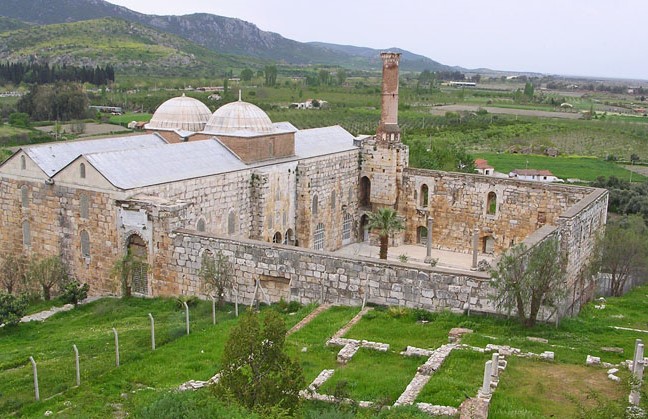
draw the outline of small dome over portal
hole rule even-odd
[[[223,134],[242,132],[252,132],[262,134],[272,133],[275,129],[268,115],[261,109],[253,104],[239,100],[225,105],[215,111],[207,123],[204,130],[206,133]]]
[[[187,97],[183,94],[181,97],[177,97],[167,100],[159,106],[153,115],[150,121],[145,128],[149,130],[180,130],[198,132],[203,130],[207,122],[211,116],[211,112],[207,106],[200,101],[191,97]]]

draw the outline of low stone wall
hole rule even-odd
[[[306,249],[249,240],[235,240],[183,229],[174,231],[171,266],[176,272],[176,278],[167,278],[168,281],[180,282],[182,294],[199,294],[202,289],[198,275],[202,251],[208,249],[214,252],[222,251],[232,262],[240,302],[250,304],[255,297],[262,301],[295,300],[301,303],[322,302],[359,306],[364,302],[437,310],[447,309],[458,312],[466,310],[494,313],[495,309],[487,297],[491,291],[488,274],[482,272],[458,271],[364,258],[346,258],[331,253],[310,251]],[[234,300],[234,292],[229,292],[228,299]]]

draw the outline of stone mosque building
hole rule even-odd
[[[133,293],[149,296],[187,294],[205,295],[198,275],[202,252],[222,251],[233,265],[235,281],[226,298],[250,303],[256,299],[318,301],[357,305],[367,301],[425,308],[492,312],[488,274],[483,272],[342,255],[334,252],[349,244],[368,240],[367,213],[381,207],[394,207],[406,222],[406,230],[393,238],[393,243],[417,244],[453,252],[499,255],[513,244],[525,242],[530,246],[556,236],[566,257],[569,295],[557,313],[544,313],[547,318],[576,312],[591,295],[591,282],[586,269],[596,235],[606,222],[607,191],[567,185],[543,184],[485,176],[408,168],[408,148],[402,143],[398,122],[398,53],[383,53],[382,114],[376,134],[356,137],[339,126],[300,130],[288,122],[273,122],[259,107],[241,100],[223,106],[212,114],[202,102],[183,96],[163,102],[146,126],[146,134],[108,138],[24,146],[0,166],[0,254],[61,255],[74,277],[90,284],[92,294],[119,294],[119,281],[109,275],[113,264],[129,250],[146,261],[132,279]]]

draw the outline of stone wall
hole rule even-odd
[[[488,298],[489,288],[489,276],[481,272],[464,272],[362,258],[348,258],[325,252],[315,252],[303,249],[248,240],[233,240],[208,234],[201,234],[187,230],[176,230],[173,239],[172,260],[168,264],[176,278],[168,278],[168,282],[178,282],[187,293],[202,289],[197,273],[200,268],[200,256],[206,248],[214,252],[222,251],[232,262],[240,302],[248,304],[254,299],[257,279],[273,303],[281,299],[298,301],[304,304],[321,301],[347,305],[360,305],[365,301],[385,305],[397,305],[435,310],[449,309],[460,313],[467,309],[479,312],[495,312]],[[257,289],[256,297],[265,302],[265,296]],[[228,297],[231,301],[234,295],[230,293]]]
[[[110,195],[100,192],[38,182],[19,181],[5,178],[0,183],[0,207],[2,211],[0,218],[0,253],[4,254],[24,255],[29,258],[36,257],[62,256],[71,276],[91,284],[91,294],[115,293],[118,289],[110,279],[110,270],[121,249],[115,222],[117,210]],[[81,249],[81,235],[83,231],[88,234],[90,246],[90,257],[83,256]],[[29,225],[29,244],[23,244],[23,225],[26,221]],[[22,204],[21,187],[26,189],[26,207]],[[87,214],[81,214],[81,199],[88,208]]]
[[[427,215],[433,217],[433,247],[467,253],[472,250],[472,235],[475,228],[479,230],[480,242],[479,251],[498,254],[512,245],[520,242],[543,225],[557,225],[562,214],[590,194],[591,188],[497,178],[488,176],[415,169],[406,169],[399,208],[407,223],[405,242],[417,243],[417,228],[427,226]],[[489,193],[494,194],[496,203],[494,207],[488,207]],[[428,191],[427,206],[421,195],[426,187]],[[486,241],[491,241],[486,247]]]

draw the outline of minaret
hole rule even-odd
[[[380,56],[383,62],[382,79],[381,114],[381,119],[377,131],[377,136],[380,141],[400,142],[400,129],[398,125],[398,106],[399,100],[398,96],[399,80],[399,69],[400,53],[384,52]]]
[[[381,119],[374,137],[364,139],[361,147],[360,188],[360,207],[369,210],[385,206],[397,207],[402,184],[403,172],[408,164],[409,153],[407,146],[402,143],[398,119],[399,53],[385,52],[380,54],[383,62],[383,74],[381,104]]]

